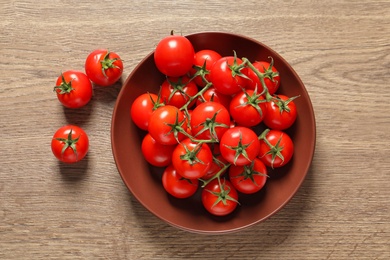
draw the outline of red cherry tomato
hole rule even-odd
[[[146,135],[143,139],[142,143],[141,148],[142,153],[147,162],[154,166],[159,167],[163,167],[167,166],[171,164],[173,150],[175,149],[176,145],[164,145],[157,142],[152,138],[150,134],[146,134]]]
[[[261,160],[256,158],[252,162],[251,164],[240,166],[231,165],[229,169],[229,178],[233,186],[240,192],[247,194],[252,194],[257,192],[263,188],[266,182],[267,178],[267,170],[265,164]]]
[[[204,143],[202,144],[192,142],[189,137],[178,144],[173,152],[172,159],[172,163],[174,167],[178,173],[185,178],[191,179],[195,179],[203,177],[207,172],[211,166],[213,159],[212,153],[208,145]]]
[[[197,85],[186,76],[181,77],[169,77],[162,83],[160,92],[162,103],[175,106],[179,108],[183,107],[190,99],[190,98],[198,93],[198,89]],[[195,100],[189,104],[188,107],[189,108],[196,102]]]
[[[293,155],[294,151],[294,147],[293,142],[288,134],[282,131],[276,130],[267,130],[261,135],[260,141],[259,158],[263,161],[265,165],[270,167],[275,168],[281,167],[287,164],[291,159]]]
[[[232,164],[237,165],[245,165],[250,163],[256,158],[259,153],[260,143],[257,136],[255,132],[249,128],[240,126],[236,126],[227,130],[223,135],[220,141],[220,149],[221,153],[225,160]]]
[[[98,85],[103,86],[108,86],[112,85],[120,79],[123,71],[123,63],[118,54],[114,52],[110,52],[105,49],[99,49],[95,50],[88,55],[85,64],[85,70],[87,75],[91,81]]]
[[[140,129],[144,130],[148,130],[149,121],[151,116],[155,110],[159,107],[165,105],[161,103],[160,102],[157,95],[152,93],[144,93],[137,97],[132,104],[130,111],[130,114],[133,121]]]
[[[269,94],[273,95],[279,88],[280,84],[280,78],[279,73],[275,67],[273,65],[273,61],[272,59],[271,63],[264,61],[262,61],[254,62],[253,65],[258,71],[265,74],[264,80],[265,86],[266,86],[269,93]],[[262,92],[263,88],[263,86],[258,76],[250,69],[249,68],[246,72],[247,75],[250,80],[248,82],[247,88],[252,89],[256,89],[257,87],[258,92]]]
[[[59,76],[56,82],[56,86],[53,88],[56,92],[58,100],[66,107],[71,108],[79,108],[84,106],[91,100],[93,92],[91,83],[88,77],[83,72],[72,70],[63,72],[61,76]]]
[[[150,118],[149,123],[148,130],[151,136],[158,142],[162,144],[169,145],[177,144],[180,141],[186,138],[186,135],[182,133],[187,131],[187,121],[184,115],[184,113],[174,106],[167,105],[157,108],[153,113]]]
[[[298,97],[290,98],[284,95],[275,95],[270,101],[266,103],[266,111],[264,119],[264,124],[270,128],[276,130],[284,130],[292,126],[296,119],[297,115],[297,111],[296,106],[293,100]]]
[[[187,179],[178,174],[174,167],[170,164],[164,171],[162,177],[162,183],[165,190],[171,195],[177,198],[183,199],[192,196],[197,190],[199,185],[199,181],[196,179]]]
[[[81,128],[77,126],[73,125],[65,125],[57,130],[53,136],[51,143],[51,147],[52,151],[56,158],[63,162],[68,163],[74,163],[79,161],[83,159],[86,155],[88,151],[89,147],[89,139],[85,131]]]
[[[211,101],[219,103],[223,105],[229,110],[229,106],[232,98],[228,95],[225,95],[217,91],[214,87],[211,87],[208,89],[197,99],[196,104],[197,106],[204,102]]]
[[[210,213],[217,216],[224,216],[229,214],[234,211],[238,204],[238,194],[234,187],[228,180],[222,179],[214,179],[203,188],[201,195],[202,203],[205,209]]]
[[[195,75],[194,81],[198,86],[203,87],[207,84],[206,83],[210,82],[209,75],[211,69],[215,62],[219,60],[222,56],[217,52],[213,50],[205,49],[206,50],[201,50],[195,53],[194,65],[190,72],[191,76],[194,77]]]
[[[194,61],[195,53],[194,49],[191,42],[187,38],[183,36],[175,35],[171,35],[162,39],[157,45],[154,54],[154,60],[157,67],[159,71],[167,76],[175,77],[179,77],[184,75],[188,73],[191,69]]]

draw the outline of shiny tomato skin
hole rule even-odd
[[[150,93],[144,93],[137,97],[132,104],[130,110],[130,115],[132,119],[132,120],[140,129],[144,130],[148,130],[149,121],[152,114],[157,107],[154,105],[156,104],[158,100],[158,96],[156,94]]]
[[[98,49],[91,52],[87,57],[85,63],[85,70],[87,75],[91,81],[100,86],[108,86],[112,85],[120,79],[122,75],[123,69],[123,63],[118,54],[114,52],[110,52],[105,49]]]
[[[259,95],[256,99],[258,103],[255,107],[248,103],[248,99],[247,95],[252,96],[257,95],[254,90],[245,90],[245,92],[241,91],[235,95],[230,103],[229,110],[230,113],[235,122],[239,125],[249,127],[256,126],[262,122],[265,115],[266,109],[266,104],[265,100],[263,96]]]
[[[236,62],[236,65],[240,65],[243,61],[241,59],[231,56],[223,57],[216,62],[214,64],[210,72],[210,80],[213,84],[213,87],[221,93],[227,95],[233,95],[237,93],[246,87],[248,80],[243,76],[237,75],[233,75],[230,66],[233,66]],[[244,75],[245,75],[247,68],[243,68],[239,71]]]
[[[210,101],[202,103],[196,107],[194,109],[191,114],[191,118],[190,122],[192,133],[195,138],[199,140],[215,140],[219,141],[224,133],[229,128],[230,122],[230,115],[228,111],[222,104],[215,102]]]
[[[161,99],[164,104],[171,105],[175,106],[179,108],[183,107],[190,99],[191,97],[195,96],[198,92],[198,88],[196,84],[192,81],[190,81],[190,78],[186,76],[180,77],[169,77],[163,82],[161,86],[160,93]],[[193,100],[188,106],[189,109],[192,105],[197,101]]]
[[[277,168],[281,167],[285,165],[290,161],[293,156],[294,152],[294,145],[292,140],[290,136],[286,133],[282,131],[278,130],[269,130],[265,137],[268,141],[271,146],[275,148],[272,149],[264,140],[260,140],[260,150],[259,157],[263,162],[267,166],[273,168]],[[277,156],[273,156],[272,150],[276,152],[278,148],[283,158]]]
[[[280,95],[276,95],[277,99],[273,99],[266,103],[266,111],[264,119],[264,124],[270,128],[276,130],[283,130],[287,129],[293,125],[296,120],[297,116],[297,110],[296,105],[294,101],[290,101],[286,106],[287,107],[282,106],[282,110],[278,103],[279,103],[278,98],[283,102],[289,99],[287,96],[278,94]]]
[[[62,73],[62,75],[57,78],[55,90],[57,95],[58,100],[67,108],[80,108],[88,104],[91,99],[93,94],[93,90],[92,85],[88,77],[82,72],[75,70],[69,70]]]
[[[252,194],[257,192],[263,188],[266,183],[267,179],[267,169],[264,163],[259,159],[255,158],[252,163],[244,166],[239,166],[231,165],[229,168],[229,179],[234,187],[240,192],[246,194]]]
[[[191,42],[187,38],[183,36],[177,35],[169,35],[162,39],[157,45],[154,54],[154,59],[156,66],[160,72],[167,76],[175,77],[179,77],[184,75],[188,73],[191,69],[194,61],[195,56],[195,52]]]
[[[260,142],[255,132],[249,128],[241,126],[236,126],[227,130],[223,135],[220,141],[220,149],[221,153],[225,160],[232,164],[242,166],[251,163],[257,156],[259,154]],[[245,152],[246,156],[242,153],[237,152],[241,150]]]
[[[259,72],[264,73],[268,68],[270,76],[264,78],[264,82],[268,90],[269,94],[274,95],[272,94],[276,93],[279,88],[280,84],[280,76],[275,74],[275,76],[271,76],[272,73],[277,73],[278,75],[278,70],[274,67],[276,66],[269,67],[272,65],[268,62],[264,61],[258,61],[253,63],[253,65]],[[250,80],[248,80],[247,88],[252,89],[257,89],[258,92],[262,92],[263,88],[263,87],[260,80],[253,70],[249,69],[245,72]]]
[[[195,179],[202,178],[207,172],[211,166],[213,160],[212,153],[208,145],[204,143],[199,145],[198,143],[193,142],[188,138],[182,141],[178,144],[173,152],[172,157],[172,162],[173,166],[180,175],[185,178],[190,179]],[[189,151],[193,152],[197,150],[198,149],[198,151],[191,160],[182,159]]]
[[[204,102],[211,101],[219,103],[229,110],[230,103],[232,98],[230,95],[225,95],[217,91],[214,87],[210,87],[210,88],[206,90],[203,94],[204,95],[199,96],[196,102],[196,104],[197,106]]]
[[[89,140],[88,136],[85,131],[81,128],[77,126],[73,125],[65,125],[57,130],[53,136],[51,143],[51,148],[53,153],[57,159],[63,162],[68,163],[74,163],[79,161],[83,159],[86,155],[88,151],[89,147]],[[74,145],[75,151],[71,146],[66,145],[66,140],[74,140]],[[67,146],[64,151],[64,146]]]
[[[204,87],[208,81],[209,83],[210,81],[209,74],[211,69],[215,62],[219,60],[222,56],[217,52],[213,50],[205,49],[199,51],[195,53],[194,65],[190,72],[191,76],[194,76],[197,72],[203,74],[207,82],[206,83],[200,75],[199,75],[194,78],[194,82],[200,87]]]
[[[218,216],[225,216],[233,212],[236,208],[238,204],[238,194],[236,190],[231,183],[231,182],[225,179],[220,180],[221,183],[218,182],[218,179],[214,179],[205,186],[202,191],[201,196],[202,203],[204,207],[207,211],[213,215]],[[223,189],[229,197],[228,199],[222,200],[216,194],[221,192]]]
[[[183,112],[178,109],[177,107],[169,105],[165,105],[156,109],[152,114],[149,121],[148,130],[152,137],[158,142],[165,145],[173,145],[186,138],[184,134],[179,131],[179,127],[180,128],[187,132],[187,126],[186,119]]]
[[[141,146],[141,150],[144,157],[147,162],[154,166],[159,167],[165,167],[171,164],[172,160],[172,155],[174,148],[175,150],[176,145],[164,145],[157,142],[153,139],[149,133],[148,132],[143,139]]]
[[[162,183],[164,188],[168,193],[176,198],[182,199],[190,197],[197,191],[199,185],[199,181],[196,179],[187,179],[178,174],[174,167],[170,164],[164,171],[162,177]]]

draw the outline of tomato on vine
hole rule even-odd
[[[190,78],[186,76],[180,77],[167,77],[162,84],[160,90],[160,94],[162,102],[166,104],[175,106],[179,108],[183,107],[190,99],[198,93],[198,88],[196,84],[192,81],[190,81]],[[196,101],[195,98],[189,105],[188,103],[188,108],[192,107],[193,103],[194,105]]]
[[[90,53],[87,57],[85,63],[85,70],[87,75],[91,81],[98,85],[103,86],[108,86],[112,85],[120,79],[122,75],[123,71],[123,63],[120,57],[117,53],[109,51],[105,49],[97,49]]]
[[[280,76],[278,70],[275,68],[273,59],[271,57],[271,62],[261,61],[259,61],[252,63],[253,67],[263,74],[264,83],[267,88],[268,94],[273,95],[279,89],[280,83]],[[252,89],[256,89],[256,88],[260,90],[261,93],[263,89],[263,85],[257,74],[252,69],[248,69],[247,71],[246,69],[246,74],[250,80],[248,80],[248,83],[247,88]]]
[[[231,165],[229,169],[229,178],[233,186],[240,192],[247,194],[252,194],[257,192],[263,188],[266,183],[267,177],[267,169],[264,163],[259,159],[255,158],[250,164],[242,166]]]
[[[219,60],[222,56],[217,52],[213,50],[205,49],[199,51],[195,53],[195,57],[193,67],[190,71],[191,76],[192,76],[195,83],[200,87],[204,87],[210,81],[209,77],[210,71],[215,62]]]
[[[272,129],[279,130],[284,130],[292,126],[295,121],[297,117],[297,109],[294,100],[299,96],[295,96],[290,98],[284,95],[278,94],[280,95],[274,95],[270,101],[266,103],[264,122],[265,125]]]
[[[164,105],[156,94],[150,93],[144,93],[137,97],[133,102],[130,109],[130,115],[133,121],[140,129],[144,130],[148,130],[148,129],[150,118],[154,111],[158,108]]]
[[[88,104],[92,97],[93,92],[91,83],[88,77],[82,72],[74,70],[69,70],[64,72],[57,78],[56,85],[54,89],[57,95],[58,100],[66,107],[71,108],[80,108]]]
[[[53,136],[51,143],[51,147],[52,151],[56,158],[63,162],[68,163],[74,163],[79,161],[83,159],[86,155],[88,151],[89,147],[89,140],[88,136],[85,131],[81,128],[77,126],[73,125],[65,125],[57,130]]]
[[[169,167],[166,167],[163,173],[162,178],[162,183],[165,190],[171,195],[177,198],[182,199],[187,198],[193,195],[197,190],[199,185],[199,181],[196,179],[187,179],[178,174],[175,168],[171,165],[167,166]]]
[[[231,183],[231,182],[225,179],[214,179],[207,184],[203,189],[201,195],[202,204],[207,211],[212,214],[218,216],[224,216],[229,214],[234,211],[238,204],[238,194],[236,190]]]
[[[273,168],[278,168],[283,166],[287,164],[291,159],[294,153],[294,145],[292,140],[288,134],[282,131],[278,130],[274,130],[266,129],[260,136],[260,147],[259,158],[263,161],[266,166]]]

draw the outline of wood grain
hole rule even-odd
[[[311,259],[390,259],[390,216],[389,212],[390,180],[389,116],[390,82],[390,1],[245,1],[132,1],[118,0],[99,2],[88,0],[54,0],[30,1],[0,0],[0,259]],[[140,60],[152,51],[157,42],[172,29],[187,34],[203,31],[223,31],[243,34],[263,42],[281,54],[295,69],[307,87],[315,110],[317,126],[317,143],[315,156],[308,176],[300,190],[287,206],[270,220],[238,233],[215,236],[196,235],[175,229],[153,216],[134,199],[121,181],[111,153],[110,126],[114,104],[121,87],[121,82],[109,88],[96,88],[91,103],[81,110],[64,109],[51,91],[60,72],[69,69],[82,69],[86,55],[94,48],[102,47],[117,51],[125,61],[124,80]],[[91,135],[91,147],[87,159],[76,165],[65,166],[58,163],[51,153],[50,140],[55,130],[68,122],[82,126]]]

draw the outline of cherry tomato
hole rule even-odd
[[[245,165],[251,163],[257,156],[259,152],[260,144],[257,136],[255,132],[249,128],[241,126],[237,126],[227,130],[223,135],[220,141],[220,149],[221,153],[225,160],[232,164],[237,165]]]
[[[227,95],[225,95],[217,91],[214,87],[210,87],[200,96],[198,98],[196,102],[196,104],[197,106],[204,102],[209,101],[211,101],[219,103],[223,105],[229,110],[229,106],[231,101],[231,96]]]
[[[133,121],[140,129],[144,130],[148,130],[149,121],[152,114],[157,108],[163,106],[164,104],[159,101],[158,96],[152,93],[144,93],[137,97],[132,104],[130,111],[130,114]]]
[[[206,50],[201,50],[195,53],[195,57],[193,67],[190,72],[191,76],[194,77],[194,81],[198,86],[203,87],[205,86],[207,82],[210,82],[209,75],[211,69],[215,62],[219,60],[222,56],[217,52],[213,50],[205,49]]]
[[[57,130],[53,136],[51,143],[51,147],[52,151],[56,158],[63,162],[68,163],[74,163],[79,161],[83,159],[86,155],[88,151],[89,147],[89,139],[85,131],[81,128],[77,126],[73,125],[65,125]]]
[[[230,114],[236,123],[242,126],[250,127],[255,126],[262,122],[265,114],[266,108],[266,101],[262,95],[258,94],[253,90],[248,89],[240,92],[235,95],[232,99],[229,109]]]
[[[65,71],[62,75],[57,78],[56,85],[54,88],[56,92],[58,100],[66,107],[71,108],[79,108],[84,106],[91,100],[93,92],[91,83],[88,77],[83,72],[72,70],[68,70],[70,71]]]
[[[278,130],[271,130],[267,129],[261,134],[260,141],[260,149],[259,158],[263,161],[265,165],[270,167],[275,168],[281,167],[287,164],[291,159],[293,155],[294,151],[294,146],[292,140],[288,134],[282,131]]]
[[[181,77],[169,77],[162,83],[160,93],[162,102],[166,104],[175,106],[179,108],[183,107],[190,99],[191,97],[196,95],[198,91],[197,85],[186,76]],[[196,102],[195,100],[189,104],[188,107],[189,109]]]
[[[264,82],[267,88],[269,94],[273,95],[279,88],[280,84],[280,78],[279,73],[275,67],[273,65],[273,60],[271,60],[271,63],[264,61],[262,61],[254,62],[253,65],[259,72],[264,73]],[[250,80],[248,82],[247,88],[252,89],[258,89],[258,92],[262,92],[263,88],[263,86],[259,78],[255,73],[253,70],[249,69],[245,72]]]
[[[196,107],[192,111],[190,123],[193,136],[197,139],[202,140],[214,140],[219,141],[225,131],[229,128],[230,122],[230,116],[228,111],[222,104],[210,101],[202,103]]]
[[[196,179],[187,179],[178,174],[174,167],[170,164],[164,171],[162,177],[162,183],[165,190],[171,195],[177,198],[183,199],[192,196],[197,190],[199,185],[199,181]]]
[[[234,187],[228,180],[224,179],[214,179],[206,185],[202,191],[201,195],[202,203],[205,209],[210,213],[217,216],[224,216],[229,214],[233,212],[237,206],[238,202],[238,194]]]
[[[297,115],[297,111],[296,106],[293,100],[298,96],[290,98],[284,95],[275,95],[270,101],[266,103],[266,111],[264,119],[264,124],[272,129],[279,130],[284,130],[292,126],[296,119]]]
[[[246,74],[247,68],[244,66],[239,66],[242,64],[242,60],[239,58],[231,56],[226,56],[228,57],[223,57],[216,62],[214,64],[210,72],[210,80],[215,88],[217,90],[221,93],[227,95],[233,95],[239,92],[243,88],[247,85],[248,80]]]
[[[88,55],[85,64],[85,70],[87,75],[91,81],[98,85],[103,86],[108,86],[112,85],[120,79],[122,75],[123,69],[123,63],[118,54],[114,52],[110,52],[105,49],[99,49],[95,50]]]
[[[267,178],[267,170],[265,164],[261,160],[256,158],[252,162],[251,164],[240,166],[231,165],[229,169],[229,178],[233,186],[240,192],[247,194],[252,194],[261,190],[264,186],[266,182]]]
[[[167,76],[175,77],[179,77],[184,75],[188,73],[191,69],[194,61],[195,53],[194,49],[192,44],[186,37],[177,35],[169,35],[161,40],[157,45],[154,54],[154,60],[157,67],[159,71]]]
[[[172,163],[174,167],[179,174],[185,178],[191,179],[195,179],[203,177],[207,172],[211,166],[213,158],[212,153],[208,145],[204,143],[194,143],[188,138],[179,143],[173,152],[172,159]]]
[[[187,121],[184,115],[184,113],[174,106],[167,105],[158,108],[154,111],[150,118],[149,123],[148,130],[151,136],[158,142],[162,144],[169,145],[177,144],[178,142],[182,140],[187,137],[182,133],[187,131]]]
[[[141,147],[141,150],[143,155],[147,162],[154,166],[159,167],[163,167],[167,166],[171,164],[173,150],[175,149],[176,145],[164,145],[157,142],[153,139],[149,133],[144,136]]]

